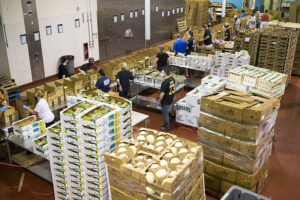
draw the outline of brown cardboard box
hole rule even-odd
[[[75,77],[69,77],[69,81],[70,79],[73,84],[74,92],[75,96],[77,94],[82,90],[83,90],[83,80],[80,79]]]
[[[241,139],[247,141],[251,141],[255,142],[261,139],[265,134],[269,132],[274,125],[277,116],[277,112],[271,115],[269,119],[268,119],[258,126],[256,125],[249,125],[233,122],[232,121],[223,119],[216,116],[214,116],[205,112],[201,112],[200,114],[199,121],[199,126],[202,126],[208,129],[210,129],[226,135],[234,138]]]
[[[74,87],[72,82],[68,79],[60,79],[55,81],[56,85],[61,86],[63,86],[64,90],[64,98],[66,101],[67,97],[68,96],[73,96],[74,94]]]
[[[223,160],[223,152],[221,150],[217,149],[205,144],[201,143],[199,143],[202,147],[203,148],[204,158],[207,160],[209,160],[218,164],[221,164],[222,166]]]
[[[228,124],[227,125],[226,121],[220,118],[216,117],[204,112],[202,112],[200,113],[199,122],[199,126],[202,126],[209,129],[216,131],[223,134],[225,133],[225,129]]]
[[[259,124],[267,118],[271,114],[274,112],[274,106],[278,104],[278,100],[274,99],[276,98],[271,99],[267,99],[254,96],[250,96],[250,94],[245,94],[241,92],[234,91],[228,90],[222,90],[202,97],[201,102],[201,110],[205,112],[213,114],[221,117],[227,119],[238,122],[244,122],[250,124]]]
[[[236,178],[236,184],[240,186],[244,187],[251,190],[254,186],[256,186],[260,179],[265,173],[265,171],[267,171],[269,164],[268,166],[269,161],[266,161],[266,162],[256,173],[252,174],[246,173],[239,171],[237,171]]]
[[[36,105],[37,101],[35,96],[36,90],[35,92],[35,88],[31,88],[31,89],[26,90],[26,96],[31,105],[34,105],[32,106]]]
[[[22,106],[25,105],[32,109],[34,108],[28,104],[30,104],[30,103],[28,99],[22,99],[25,97],[21,97],[21,99],[17,99],[15,100],[16,104],[16,109],[18,113],[19,117],[19,119],[22,119],[28,117],[30,115],[29,111],[23,109]]]
[[[218,179],[209,175],[205,174],[205,187],[214,191],[215,192],[219,192],[220,190],[220,179]]]
[[[212,147],[219,148],[220,150],[224,150],[224,151],[236,153],[239,149],[239,140],[237,140],[233,138],[227,137],[223,135],[203,127],[198,127],[198,142],[200,142],[211,146]]]
[[[44,98],[47,102],[48,97],[48,93],[45,87],[45,85],[41,85],[35,88],[35,92],[39,91],[38,90],[42,91],[44,95]]]
[[[242,155],[244,155],[248,156],[252,158],[256,158],[264,146],[266,146],[272,143],[272,139],[274,134],[274,128],[271,132],[257,143],[248,142],[240,141],[239,148],[238,152],[239,151]]]
[[[49,93],[55,93],[57,97],[62,96],[64,96],[64,90],[63,85],[59,85],[55,83],[57,82],[53,81],[51,82],[49,82],[45,84],[45,88],[49,95],[51,94]]]
[[[220,188],[220,192],[221,194],[225,194],[230,188],[230,187],[234,185],[235,184],[232,184],[228,182],[221,180]]]
[[[204,170],[205,174],[207,174],[214,177],[219,178],[223,180],[225,180],[234,184],[236,180],[236,177],[237,171],[220,165],[214,163],[207,160],[204,160]]]
[[[7,125],[12,123],[12,122],[16,121],[16,111],[14,107],[7,105],[7,110],[2,113],[0,111],[0,122],[4,124],[8,124]]]

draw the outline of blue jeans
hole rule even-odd
[[[166,129],[170,129],[169,113],[169,109],[170,105],[161,105],[162,113],[164,122],[164,126]]]

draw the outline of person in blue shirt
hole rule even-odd
[[[240,18],[247,16],[246,15],[246,13],[243,9],[241,12]]]
[[[177,34],[176,36],[177,40],[174,42],[173,47],[173,51],[175,52],[175,56],[179,53],[185,54],[186,57],[187,53],[186,50],[188,49],[188,45],[186,41],[181,39],[180,36],[180,34]]]
[[[101,70],[100,68],[99,73],[101,77],[102,78],[99,78],[95,86],[97,86],[95,87],[103,91],[104,92],[109,92],[111,82],[109,78],[107,76],[106,77],[104,72],[102,68]]]

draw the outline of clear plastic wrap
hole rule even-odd
[[[275,112],[268,117],[264,122],[259,125],[255,125],[243,124],[224,119],[202,111],[200,112],[199,121],[199,126],[206,127],[204,128],[210,129],[230,137],[242,140],[254,142],[258,142],[269,133],[274,128],[276,119],[277,117],[278,111]]]

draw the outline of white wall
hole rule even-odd
[[[6,47],[6,43],[4,34],[2,25],[0,25],[0,75],[2,76],[11,77],[9,66],[7,54]]]
[[[46,76],[57,74],[57,63],[60,57],[64,55],[75,55],[75,67],[79,66],[85,63],[83,52],[83,44],[89,42],[87,18],[87,4],[89,0],[80,0],[76,1],[72,0],[50,0],[52,1],[44,0],[37,0],[37,6],[39,22],[41,40],[44,64],[45,72]],[[92,7],[96,5],[96,0],[90,0],[92,10],[93,30],[94,48],[89,47],[89,56],[94,58],[95,60],[99,60],[99,51],[98,40],[95,35],[98,34],[97,21],[97,7]],[[62,23],[64,32],[62,34],[58,34],[57,25]],[[52,35],[46,35],[46,26],[52,26]],[[80,28],[75,28],[75,19],[80,19]]]
[[[99,60],[99,48],[97,36],[98,32],[97,21],[97,0],[36,0],[37,9],[39,21],[40,34],[42,49],[45,72],[46,77],[57,73],[57,63],[59,58],[64,55],[75,55],[75,67],[79,66],[85,63],[83,55],[83,43],[89,42],[87,18],[87,8],[90,2],[92,13],[94,48],[89,47],[89,56]],[[27,83],[32,82],[32,78],[30,64],[28,49],[27,45],[21,45],[19,36],[26,33],[25,28],[22,9],[21,0],[0,0],[2,21],[5,26],[8,44],[7,51],[11,77],[15,79],[18,85],[22,85]],[[58,35],[57,28],[57,24],[63,24],[64,33]],[[52,25],[52,36],[46,36],[46,26]],[[75,19],[80,19],[80,28],[75,28]]]
[[[21,46],[20,39],[20,35],[24,34],[26,33],[25,28],[23,17],[23,13],[22,9],[21,0],[1,0],[1,11],[3,27],[4,25],[7,39],[8,47],[6,48],[11,78],[15,79],[18,85],[22,85],[27,83],[32,82],[31,70],[29,57],[28,48],[27,44]]]

